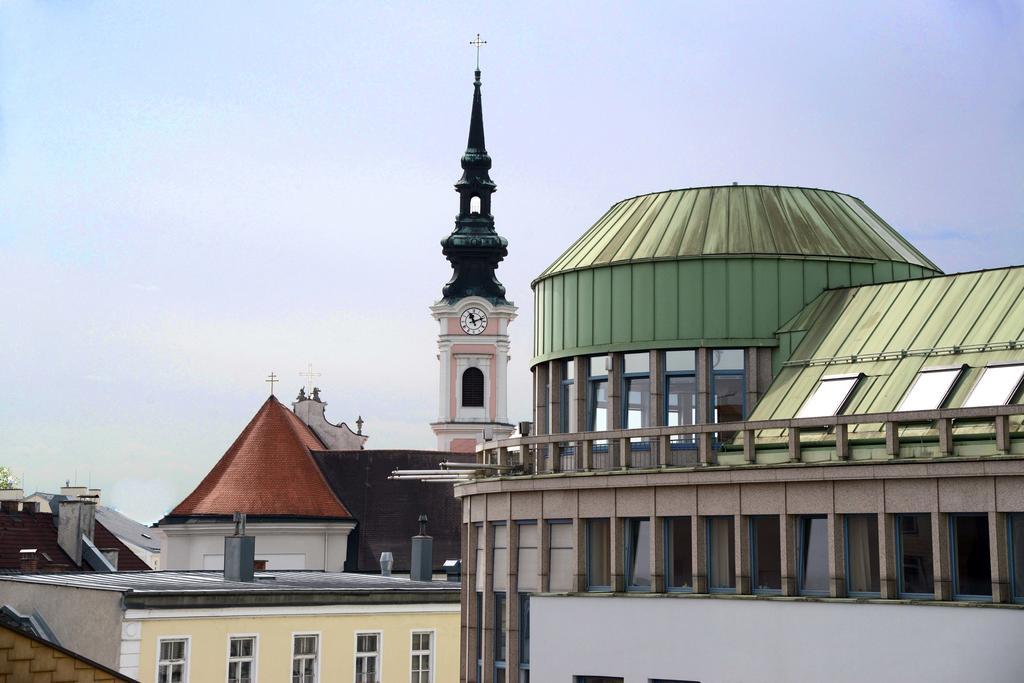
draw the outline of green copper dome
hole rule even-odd
[[[764,186],[727,186],[672,190],[619,201],[533,282],[535,323],[533,363],[581,355],[663,348],[714,348],[779,347],[776,330],[827,289],[934,276],[942,271],[859,199],[837,192],[804,188]]]
[[[938,271],[937,267],[860,200],[850,195],[818,189],[768,186],[721,186],[664,191],[619,201],[542,274],[541,278],[560,272],[622,262],[727,255],[764,255],[851,258],[903,262]]]

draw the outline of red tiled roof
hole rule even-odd
[[[59,547],[57,530],[51,513],[13,512],[0,512],[0,570],[20,570],[20,550],[32,548],[37,549],[38,571],[43,572],[89,571],[90,567],[84,563],[82,567],[76,566],[68,555]],[[100,549],[118,549],[118,570],[147,570],[151,568],[97,521],[95,528],[93,543]]]
[[[352,517],[329,487],[310,454],[310,450],[323,450],[324,446],[310,429],[292,412],[271,395],[229,449],[191,494],[172,510],[169,516],[230,515],[237,511],[253,516],[287,516],[345,518]]]

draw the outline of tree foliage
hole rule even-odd
[[[19,487],[19,481],[17,478],[7,466],[0,466],[0,490],[14,489]]]

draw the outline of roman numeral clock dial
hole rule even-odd
[[[477,335],[483,333],[487,325],[487,316],[483,310],[474,307],[468,309],[462,313],[460,320],[461,327],[466,334],[473,335]]]

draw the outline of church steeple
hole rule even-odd
[[[495,232],[491,206],[491,196],[497,188],[489,176],[491,161],[485,146],[481,91],[481,72],[478,67],[475,72],[474,89],[467,149],[461,160],[463,175],[454,187],[460,196],[460,205],[454,231],[441,241],[444,254],[453,267],[453,276],[443,289],[443,299],[450,304],[469,296],[479,296],[497,305],[508,303],[505,299],[505,290],[495,275],[499,262],[507,255],[507,241]]]

